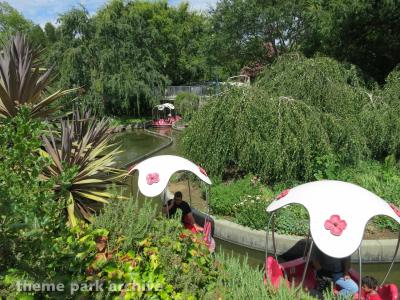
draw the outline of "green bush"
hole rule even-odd
[[[357,165],[344,168],[338,172],[336,179],[354,183],[376,194],[384,199],[388,202],[400,207],[400,169],[394,157],[395,156],[388,156],[383,164],[376,161],[362,161]],[[386,217],[373,218],[373,223],[380,228],[385,228],[394,231],[398,230],[398,225],[390,219]]]
[[[263,281],[264,271],[258,267],[249,266],[247,259],[241,262],[238,258],[221,253],[218,253],[216,257],[220,265],[220,275],[217,282],[214,297],[206,299],[215,299],[221,296],[225,299],[239,300],[246,299],[258,300],[259,299],[293,299],[310,300],[315,299],[302,290],[293,289],[289,289],[285,286],[275,289],[269,285],[265,285]],[[327,295],[324,299],[332,299],[335,297]]]
[[[352,118],[368,101],[368,97],[366,91],[366,85],[361,76],[361,72],[353,65],[339,63],[333,59],[326,57],[306,58],[298,54],[289,54],[280,57],[276,62],[266,67],[256,83],[256,85],[263,89],[271,96],[283,96],[292,98],[303,101],[307,104],[325,113],[343,117],[348,117]]]
[[[0,128],[0,246],[0,294],[7,295],[13,291],[7,287],[17,280],[25,278],[41,281],[48,278],[47,259],[49,250],[52,246],[54,235],[64,234],[66,218],[63,212],[66,203],[56,202],[54,193],[52,189],[53,184],[51,180],[46,182],[42,180],[40,174],[50,162],[39,155],[41,144],[40,136],[44,128],[44,124],[31,118],[31,111],[23,105],[15,117],[4,119]]]
[[[125,251],[129,250],[138,240],[144,239],[149,232],[151,228],[153,221],[157,214],[156,209],[150,202],[146,202],[140,207],[138,200],[134,200],[132,196],[127,200],[114,200],[104,207],[102,213],[95,218],[93,224],[95,228],[105,228],[109,233],[108,240],[108,244],[111,249],[118,247],[122,250]]]
[[[178,111],[183,117],[185,121],[190,121],[195,113],[199,108],[199,104],[200,98],[195,94],[187,92],[181,92],[176,95],[175,103],[174,103],[176,108]]]
[[[214,183],[210,191],[210,207],[213,214],[228,216],[235,216],[236,209],[234,205],[238,205],[241,201],[241,197],[242,198],[249,196],[257,196],[260,192],[260,186],[258,182],[254,181],[252,175],[247,175],[246,177],[237,180],[224,183],[214,179]]]
[[[253,229],[262,230],[266,227],[268,220],[268,216],[265,209],[269,203],[265,197],[265,196],[258,195],[256,196],[247,195],[242,197],[240,202],[234,205],[235,213],[235,221],[241,225],[249,227]]]
[[[261,176],[266,183],[293,180],[307,181],[314,178],[316,158],[334,154],[339,164],[353,164],[370,154],[367,144],[368,139],[359,123],[358,114],[370,101],[365,85],[354,67],[340,64],[331,59],[325,58],[308,59],[301,57],[297,58],[286,56],[267,68],[255,84],[247,89],[229,88],[213,98],[196,114],[181,140],[181,148],[185,155],[203,164],[211,174],[219,176],[235,168],[245,174],[251,173]]]

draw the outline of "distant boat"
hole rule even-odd
[[[176,112],[174,105],[170,103],[165,103],[163,104],[157,105],[153,108],[152,113],[152,126],[155,127],[172,127],[173,124],[182,119]]]

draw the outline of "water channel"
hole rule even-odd
[[[167,142],[167,139],[158,137],[158,136],[146,133],[144,130],[136,130],[117,134],[114,139],[120,143],[122,152],[118,158],[118,165],[123,166],[133,161],[139,157],[161,146]],[[241,259],[247,258],[248,263],[253,266],[262,266],[266,255],[262,252],[235,245],[221,240],[216,240],[220,252],[222,250],[226,253],[231,253]],[[378,279],[378,281],[383,279],[390,264],[381,263],[377,264],[363,264],[363,275],[372,275]],[[400,263],[396,263],[394,266],[390,275],[386,282],[395,282],[400,287]],[[175,154],[179,155],[179,150],[174,142],[172,145],[160,151],[155,155],[171,154]],[[157,132],[171,137],[175,140],[179,138],[180,132],[169,129],[161,129]],[[136,187],[131,183],[135,182],[135,178],[131,181],[130,192],[136,194]],[[160,204],[159,200],[153,200],[156,204]]]

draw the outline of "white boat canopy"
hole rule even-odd
[[[171,109],[169,110],[174,110],[175,108],[173,104],[169,103],[163,103],[165,104],[161,104],[156,106],[158,110],[162,111],[166,108]]]
[[[307,209],[310,219],[310,230],[313,240],[319,249],[331,257],[341,258],[349,256],[357,250],[361,244],[365,228],[369,220],[375,216],[382,215],[390,217],[400,224],[400,214],[397,208],[389,204],[384,200],[373,193],[357,185],[340,181],[325,180],[303,184],[281,193],[267,208],[267,212],[273,212],[281,208],[290,204],[301,204]]]
[[[161,155],[159,156],[151,157],[133,167],[128,173],[132,173],[137,170],[139,172],[138,185],[139,190],[144,196],[153,197],[160,195],[164,191],[167,186],[171,176],[178,171],[187,171],[191,172],[204,182],[211,185],[211,181],[203,168],[184,158],[178,156],[168,155]]]

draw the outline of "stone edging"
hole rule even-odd
[[[222,219],[212,216],[213,222],[214,236],[219,239],[244,247],[265,252],[266,236],[266,231],[262,230],[254,230],[227,220]],[[387,239],[385,240],[363,240],[361,248],[362,261],[368,263],[380,263],[391,262],[397,243],[397,239]],[[277,254],[281,255],[290,251],[303,255],[302,249],[304,249],[304,239],[303,237],[275,234]],[[272,236],[270,232],[269,239],[269,247],[268,252],[273,253]],[[358,262],[358,254],[357,252],[352,255],[352,262]],[[395,260],[400,263],[400,253],[398,253]],[[196,210],[193,212],[197,215],[204,215]],[[303,239],[303,243],[301,246],[300,244]]]

